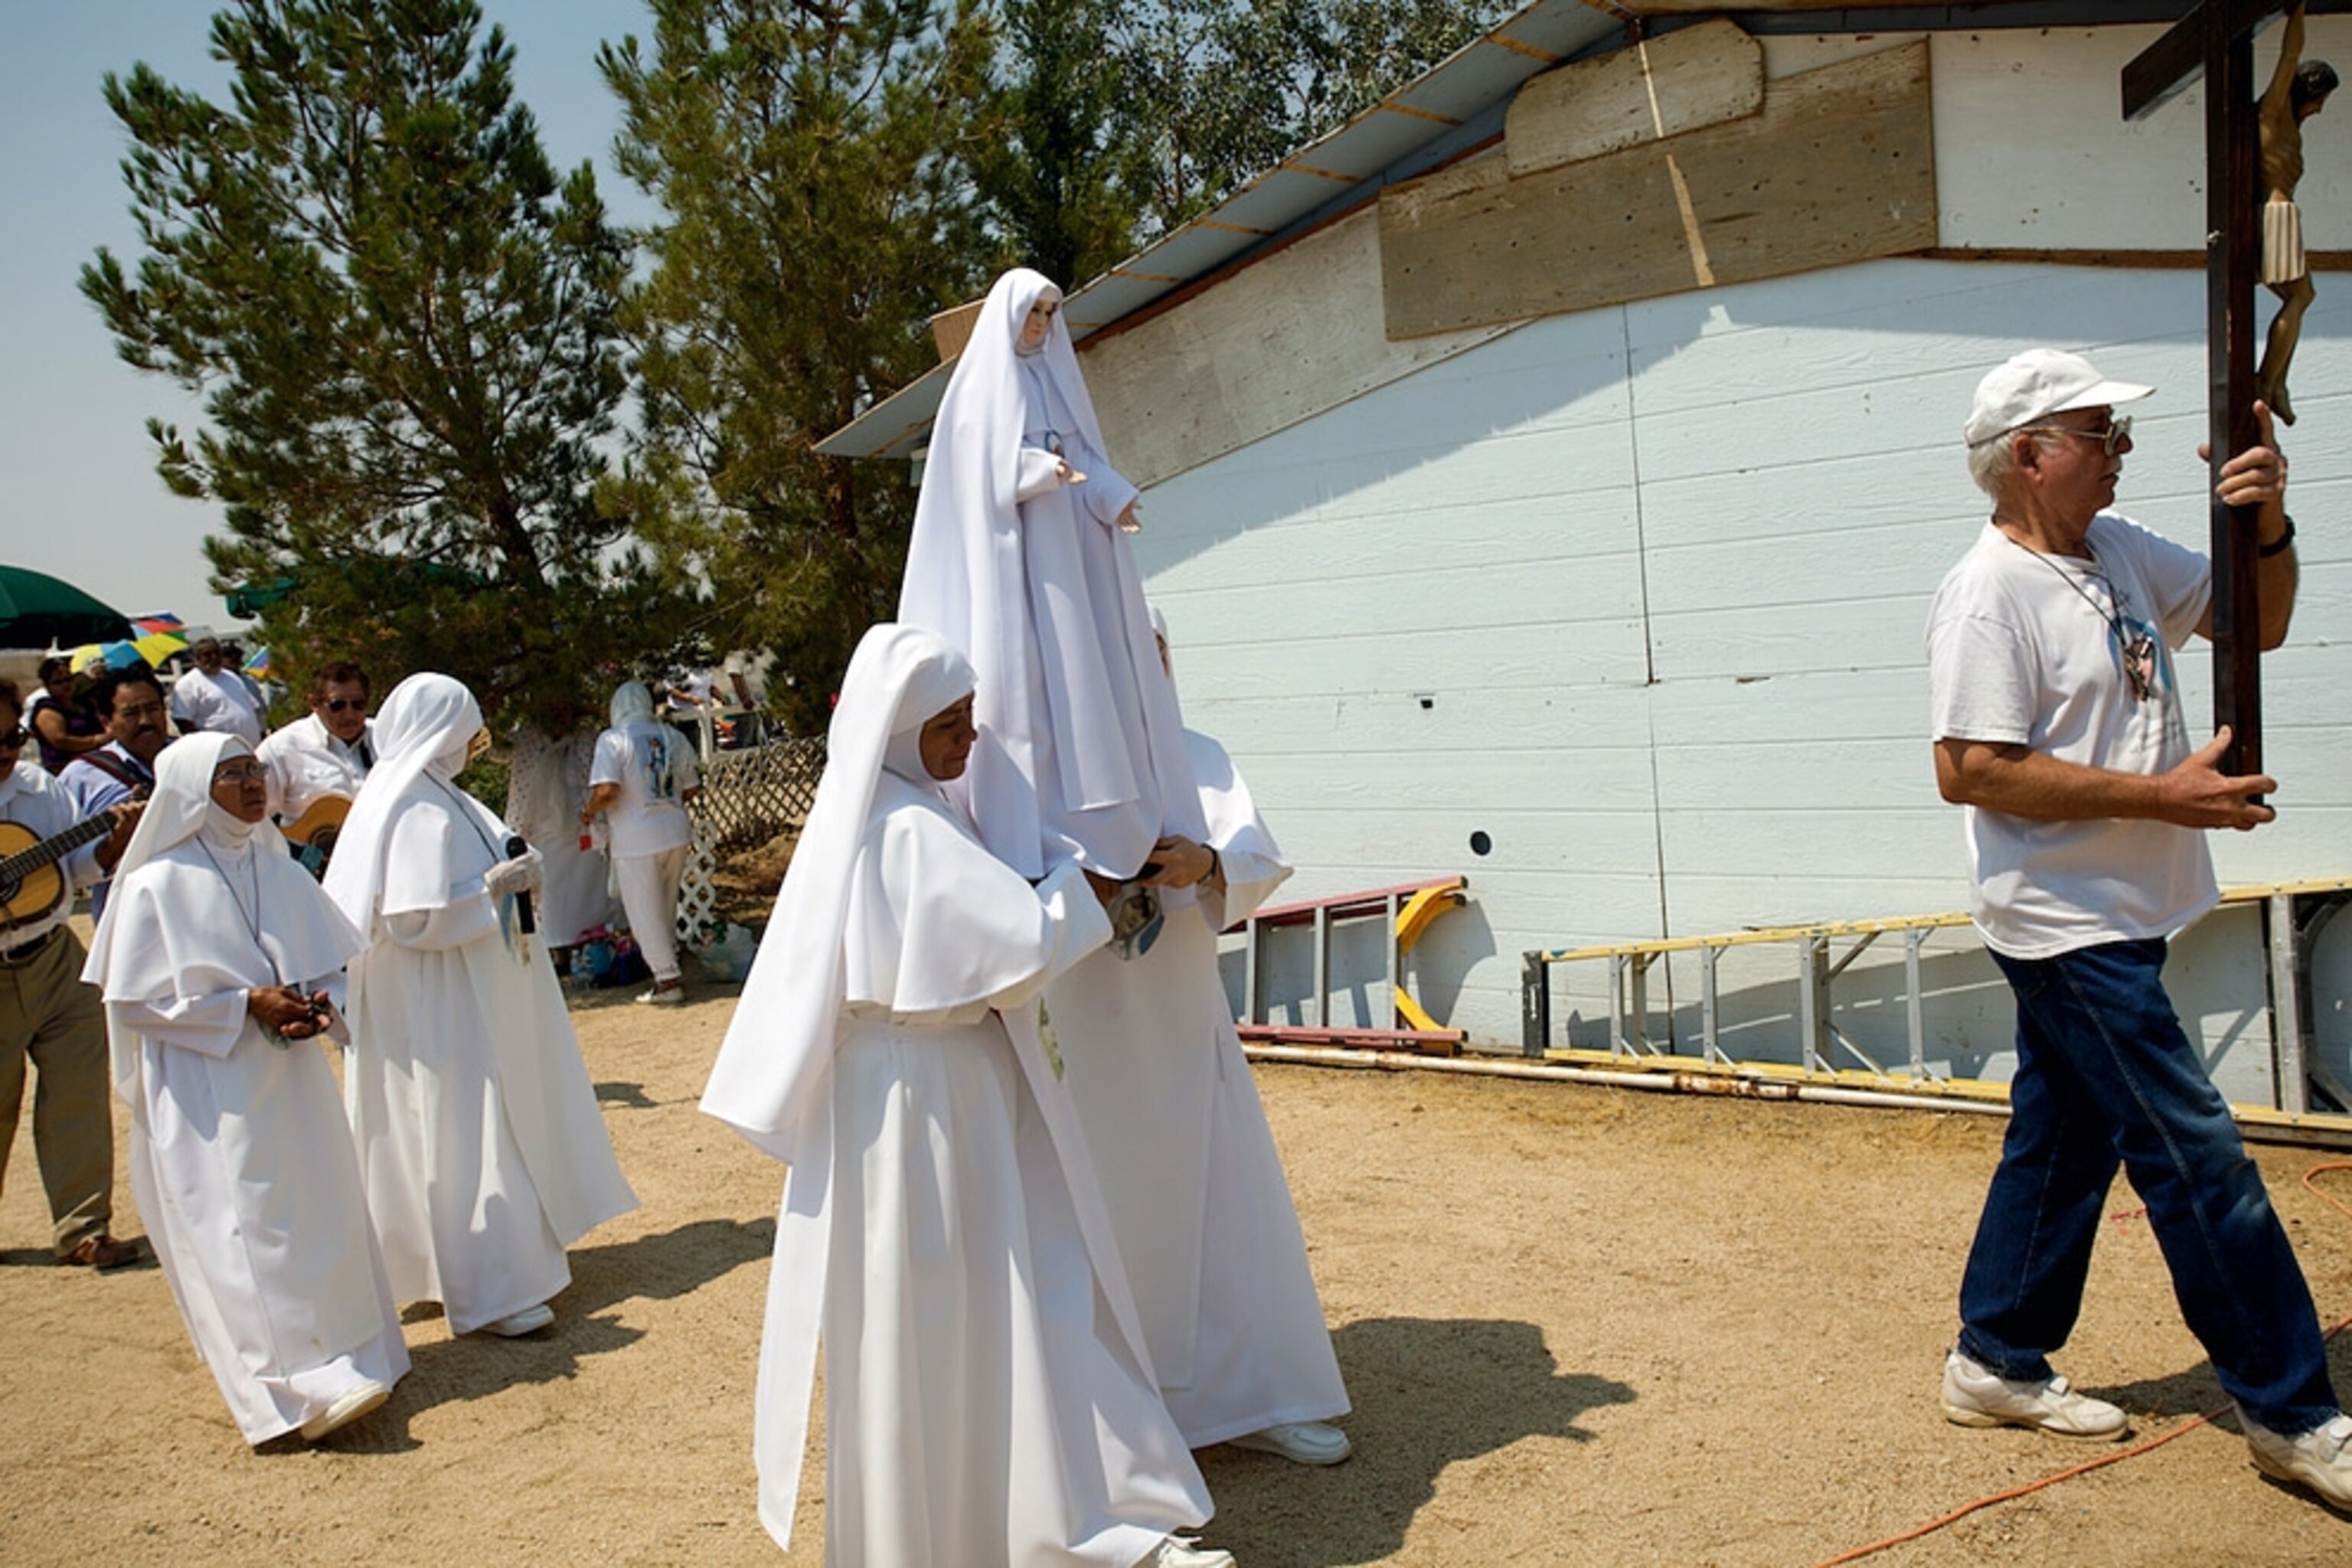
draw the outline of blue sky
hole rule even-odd
[[[216,0],[7,0],[0,81],[0,561],[59,574],[130,615],[170,610],[194,623],[234,626],[208,587],[200,540],[219,523],[215,507],[170,496],[155,475],[143,422],[152,415],[190,428],[197,423],[195,402],[171,382],[122,365],[100,319],[76,289],[80,266],[103,244],[130,264],[140,253],[119,168],[128,140],[100,96],[103,76],[144,60],[173,82],[225,100],[226,70],[207,57],[206,39]],[[651,32],[643,0],[483,0],[488,20],[504,26],[516,49],[518,93],[537,116],[551,158],[562,168],[593,159],[608,208],[622,222],[647,222],[651,204],[611,169],[609,152],[618,110],[593,64],[600,40]]]

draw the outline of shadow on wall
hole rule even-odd
[[[1402,1551],[1416,1514],[1433,1499],[1438,1477],[1451,1465],[1501,1450],[1530,1437],[1587,1442],[1597,1435],[1580,1424],[1589,1411],[1634,1401],[1635,1390],[1613,1380],[1560,1370],[1536,1324],[1510,1321],[1376,1319],[1349,1323],[1334,1332],[1334,1344],[1354,1408],[1345,1423],[1357,1452],[1346,1464],[1314,1474],[1307,1487],[1297,1466],[1278,1458],[1219,1447],[1199,1456],[1219,1509],[1213,1541],[1255,1568],[1325,1568],[1389,1560]]]

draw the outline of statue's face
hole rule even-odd
[[[1024,321],[1019,339],[1019,347],[1024,351],[1034,351],[1043,346],[1051,330],[1053,320],[1061,306],[1058,298],[1046,297],[1040,300],[1032,309]]]

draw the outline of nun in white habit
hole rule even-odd
[[[240,737],[198,731],[161,753],[153,795],[121,860],[83,978],[101,990],[109,1018],[114,1088],[131,1109],[131,1182],[164,1275],[198,1354],[211,1370],[246,1441],[257,1445],[295,1430],[314,1440],[382,1405],[411,1364],[319,1034],[342,1032],[333,1007],[361,940],[266,822],[266,773]]]
[[[1173,694],[1159,668],[1127,524],[1132,524],[1138,489],[1111,468],[1053,283],[1037,272],[1015,268],[995,280],[944,395],[925,461],[899,608],[900,621],[931,629],[968,654],[976,673],[978,742],[957,797],[967,801],[983,844],[1032,879],[1061,857],[1119,881],[1135,878],[1164,834],[1200,838],[1202,828]]]
[[[1097,951],[1057,980],[1047,998],[1081,1126],[1097,1160],[1105,1197],[1167,1405],[1193,1447],[1228,1441],[1308,1464],[1334,1464],[1349,1455],[1349,1438],[1328,1421],[1349,1408],[1278,1153],[1241,1046],[1218,965],[1218,931],[1252,913],[1291,873],[1228,753],[1212,737],[1184,731],[1206,827],[1202,840],[1164,843],[1158,854],[1169,880],[1191,887],[1197,901],[1170,912],[1156,944],[1125,961],[1110,949]],[[1153,609],[1154,632],[1165,658],[1165,624]]]
[[[598,1224],[633,1209],[637,1202],[620,1172],[543,942],[520,933],[516,900],[539,883],[537,854],[509,855],[509,825],[455,784],[483,723],[473,696],[451,677],[424,672],[400,683],[376,717],[377,760],[346,823],[323,888],[372,944],[351,969],[352,1052],[346,1077],[346,1107],[368,1197],[397,1300],[440,1301],[453,1332],[528,1333],[552,1321],[548,1300],[571,1280],[564,1249]]]
[[[788,1167],[763,1331],[754,1428],[761,1519],[779,1544],[789,1544],[820,1342],[826,1395],[826,1562],[840,1568],[1041,1568],[1050,1564],[1230,1566],[1232,1558],[1173,1538],[1211,1511],[1203,1482],[1159,1396],[1095,1183],[1056,1069],[1039,1037],[1037,996],[1046,979],[1108,939],[1108,925],[1085,872],[1064,858],[1034,887],[980,844],[940,787],[961,771],[971,742],[969,665],[938,637],[887,624],[869,630],[852,660],[830,731],[828,767],[702,1105]]]

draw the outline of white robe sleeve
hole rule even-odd
[[[147,1001],[119,1000],[110,1004],[110,1012],[121,1025],[152,1041],[217,1058],[226,1057],[243,1035],[247,1017],[247,997],[245,989],[234,989],[201,996]]]
[[[1062,459],[1049,450],[1025,446],[1020,448],[1015,496],[1016,502],[1030,500],[1062,486],[1065,482],[1061,473]]]
[[[469,892],[454,889],[451,902],[433,910],[403,911],[386,915],[383,921],[389,934],[402,946],[422,951],[443,951],[461,946],[498,931],[498,921],[492,901],[476,879]]]
[[[1105,524],[1115,523],[1129,505],[1138,500],[1140,493],[1138,488],[1106,462],[1087,470],[1087,480],[1080,488],[1080,498],[1092,515]]]

